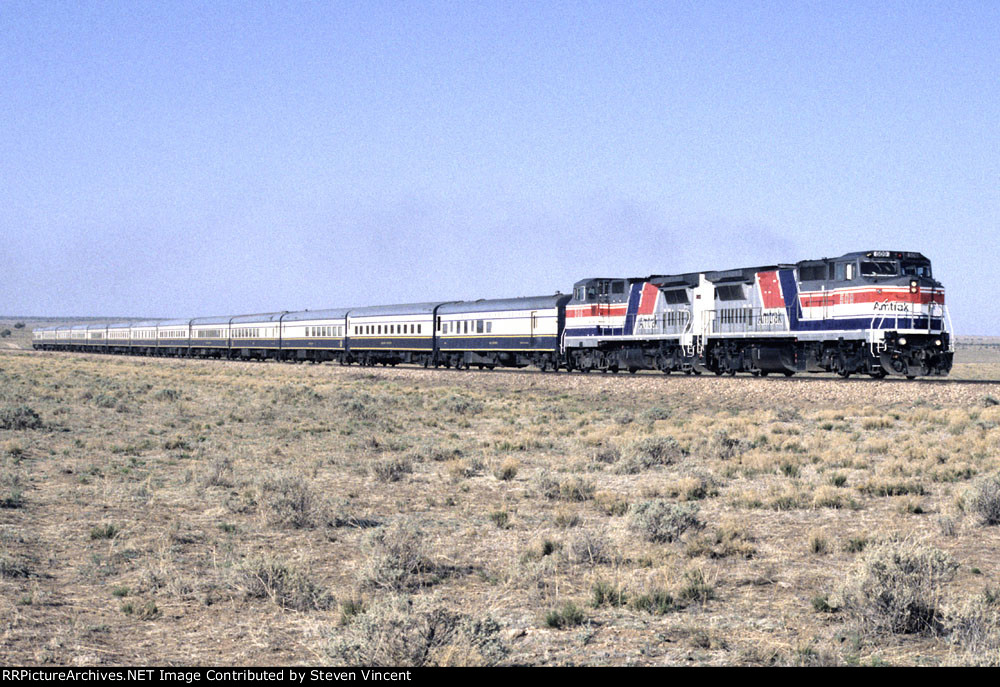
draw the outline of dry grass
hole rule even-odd
[[[995,590],[1000,587],[1000,525],[993,525],[1000,458],[1000,388],[992,386],[733,378],[494,373],[138,359],[9,352],[0,358],[0,539],[0,660],[6,664],[309,663],[350,660],[387,664],[908,664],[995,663],[1000,634]]]

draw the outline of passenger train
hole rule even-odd
[[[353,363],[364,365],[416,364],[426,367],[483,368],[536,366],[542,370],[629,372],[656,370],[663,372],[767,375],[771,373],[832,372],[844,377],[859,373],[873,377],[946,375],[951,369],[954,347],[943,285],[934,279],[930,261],[918,252],[869,251],[788,264],[632,278],[616,277],[582,279],[575,284],[571,295],[424,303],[325,310],[39,328],[33,331],[33,348],[135,355]]]

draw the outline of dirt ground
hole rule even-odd
[[[4,350],[0,352],[0,657],[3,664],[307,664],[318,663],[683,665],[996,663],[1000,658],[996,595],[1000,585],[1000,527],[986,523],[991,485],[1000,471],[1000,384],[973,381],[999,377],[1000,365],[988,357],[955,365],[966,383],[520,373],[172,360]],[[891,610],[871,605],[888,588],[909,615],[923,618],[921,625],[893,624]]]

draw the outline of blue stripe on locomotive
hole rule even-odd
[[[789,329],[795,331],[799,329],[799,309],[797,284],[795,278],[793,270],[779,270],[778,274],[782,295],[786,305],[786,309],[789,325]]]
[[[634,334],[634,330],[637,317],[636,317],[644,286],[643,282],[632,283],[630,292],[626,316],[626,327],[628,336]]]
[[[882,330],[909,329],[928,329],[928,321],[926,317],[908,318],[863,318],[828,319],[820,320],[796,320],[796,331],[831,331],[840,330],[844,331],[874,329]],[[933,318],[930,323],[930,329],[941,329],[943,325],[941,318]]]

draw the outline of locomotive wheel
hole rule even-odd
[[[796,373],[793,371],[784,371],[783,373],[786,377],[790,377],[794,375]]]

